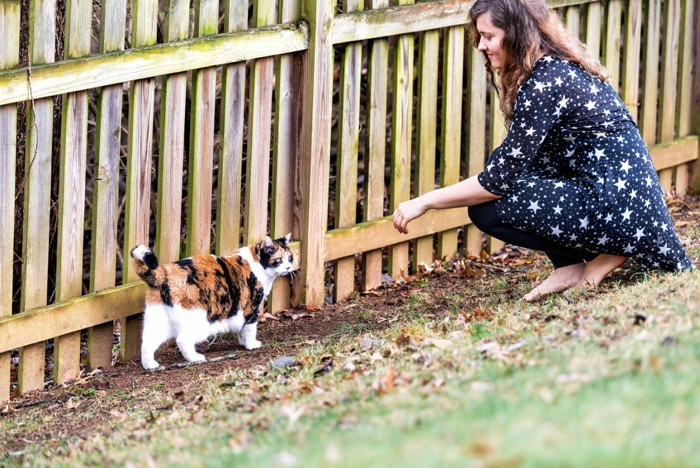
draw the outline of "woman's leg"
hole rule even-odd
[[[469,208],[469,214],[472,221],[480,230],[505,242],[531,249],[545,252],[554,266],[554,270],[548,278],[523,297],[526,301],[532,301],[550,293],[562,291],[580,283],[583,277],[585,268],[585,261],[596,259],[596,254],[573,250],[542,237],[501,223],[496,211],[495,202],[489,202],[473,206]]]

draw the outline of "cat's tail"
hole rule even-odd
[[[144,245],[138,245],[131,250],[131,256],[136,266],[136,272],[141,279],[150,286],[154,288],[160,288],[165,281],[165,273],[164,268],[160,267],[158,260],[156,256],[151,249]]]

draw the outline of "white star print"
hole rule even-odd
[[[659,253],[663,255],[667,255],[669,250],[671,250],[667,247],[667,243],[660,247],[659,248]]]
[[[531,202],[530,206],[527,208],[533,210],[534,213],[536,214],[536,212],[542,208],[538,206],[538,201],[533,201],[535,202]]]
[[[596,148],[594,150],[594,155],[598,160],[602,157],[606,155],[605,154],[604,150]]]
[[[596,105],[595,102],[591,101],[589,101],[585,106],[589,111],[595,108]]]
[[[564,232],[559,229],[559,225],[556,226],[551,228],[552,230],[552,232],[551,233],[556,236],[559,237],[562,232]]]
[[[631,170],[632,166],[629,165],[629,160],[625,160],[622,164],[620,170],[625,171],[626,175],[628,172],[630,168]]]
[[[618,177],[618,182],[615,184],[614,185],[618,188],[618,192],[623,189],[625,188],[627,180],[622,180],[622,179]]]
[[[561,86],[563,83],[564,82],[560,79],[562,78],[556,77],[555,79],[555,83],[557,86]]]
[[[604,236],[602,238],[598,238],[598,244],[601,245],[605,245],[605,244],[609,239],[605,233]]]
[[[575,150],[571,149],[573,150],[567,150],[566,154],[565,155],[566,158],[570,158],[571,157],[575,154]]]
[[[534,135],[535,129],[531,127],[532,128],[527,129],[526,132],[526,136],[530,136],[529,137]]]
[[[583,219],[579,219],[579,220],[581,223],[580,227],[584,229],[586,229],[588,226],[589,222],[588,217],[584,217]]]
[[[624,249],[624,253],[633,253],[634,249],[635,248],[628,243],[626,247]]]
[[[520,149],[522,147],[516,147],[518,148],[513,147],[513,148],[509,154],[509,156],[518,158],[517,157],[523,154]]]
[[[638,242],[641,238],[646,236],[646,234],[644,234],[644,230],[643,228],[641,229],[636,229],[636,232],[634,236],[635,238],[636,236],[637,240]]]
[[[535,85],[535,90],[537,90],[541,92],[546,88],[546,85],[544,83],[536,81],[534,81]]]
[[[567,136],[563,138],[565,140],[571,143],[575,142],[576,138],[575,136],[571,135],[567,135]]]
[[[610,222],[612,219],[612,214],[608,213],[604,219],[606,223]]]
[[[625,212],[623,214],[622,212],[623,220],[625,221],[629,221],[630,217],[630,216],[632,213],[633,212],[629,210],[629,207],[627,207]]]
[[[599,90],[595,85],[591,85],[590,90],[594,95],[597,95],[599,91]]]
[[[564,183],[560,181],[559,181],[554,184],[554,188],[562,188],[564,187]]]
[[[561,97],[563,98],[558,102],[558,105],[562,108],[566,108],[568,103],[570,99],[565,97]]]
[[[559,215],[560,213],[561,215],[562,208],[558,205],[553,209],[555,210],[555,214]]]

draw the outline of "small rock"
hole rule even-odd
[[[276,358],[272,363],[273,368],[277,368],[293,366],[296,364],[296,360],[292,357],[288,356],[283,356]]]

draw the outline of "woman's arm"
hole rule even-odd
[[[482,203],[500,198],[500,196],[494,194],[484,189],[477,179],[477,175],[450,186],[435,190],[408,201],[400,203],[393,215],[393,223],[395,228],[400,232],[405,234],[408,233],[407,224],[412,220],[422,215],[429,209],[441,209],[476,205]]]

